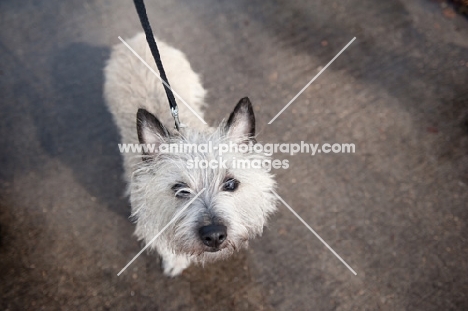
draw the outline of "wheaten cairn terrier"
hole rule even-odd
[[[235,160],[256,161],[270,160],[263,154],[252,152],[237,152],[233,150],[221,155],[227,167],[188,168],[187,162],[201,160],[219,160],[218,145],[231,143],[238,146],[255,143],[255,117],[249,98],[242,98],[229,117],[216,128],[207,127],[178,100],[180,120],[187,126],[177,131],[172,128],[174,124],[164,89],[159,79],[122,43],[114,47],[105,70],[105,96],[107,104],[120,131],[122,143],[155,144],[155,152],[144,152],[140,155],[123,153],[125,176],[128,186],[133,218],[136,224],[135,235],[145,243],[149,242],[172,220],[176,213],[185,207],[201,190],[206,190],[149,246],[161,255],[164,273],[169,276],[177,276],[193,262],[200,263],[226,258],[235,251],[247,246],[249,239],[261,234],[268,218],[276,209],[276,198],[271,191],[275,186],[275,182],[268,169],[239,167],[235,164]],[[202,117],[205,92],[198,77],[182,52],[158,41],[161,58],[172,88]],[[162,144],[208,144],[210,141],[213,147],[211,152],[163,153],[158,147]],[[142,32],[126,42],[155,70],[154,61]]]

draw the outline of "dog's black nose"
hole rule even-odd
[[[207,225],[209,226],[204,226],[199,229],[199,234],[202,241],[206,246],[219,248],[218,247],[226,240],[227,236],[227,230],[226,226],[222,225]]]

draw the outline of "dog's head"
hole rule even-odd
[[[268,217],[276,208],[276,199],[271,191],[275,186],[274,178],[263,165],[271,159],[261,153],[253,152],[251,147],[255,144],[255,117],[249,98],[242,98],[227,120],[222,122],[218,128],[203,132],[189,128],[184,128],[179,132],[171,133],[155,116],[143,109],[139,110],[137,116],[137,127],[140,144],[151,144],[155,146],[153,152],[145,152],[140,163],[133,174],[130,190],[132,213],[136,222],[136,235],[147,243],[162,231],[168,223],[172,222],[150,247],[164,247],[176,253],[190,255],[195,260],[204,262],[228,256],[234,251],[247,245],[248,240],[261,234]]]

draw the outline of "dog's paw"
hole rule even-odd
[[[173,277],[180,275],[190,264],[190,262],[187,258],[178,256],[171,256],[171,258],[163,258],[162,263],[163,272],[166,276]]]

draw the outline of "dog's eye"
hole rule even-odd
[[[229,178],[224,182],[222,190],[224,191],[228,191],[232,192],[235,191],[240,183],[239,181],[233,178]]]
[[[179,198],[186,198],[190,197],[191,193],[190,189],[186,183],[180,182],[172,186],[172,188],[171,188],[174,192],[176,197]]]

